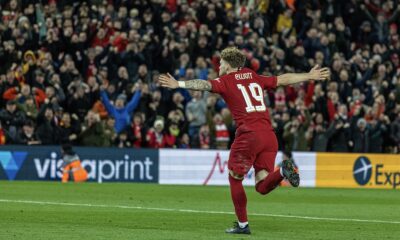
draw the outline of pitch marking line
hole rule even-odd
[[[234,215],[234,212],[218,211],[209,211],[186,209],[164,208],[134,206],[118,205],[91,204],[79,203],[66,203],[60,202],[38,201],[20,200],[4,199],[0,199],[0,202],[11,203],[33,204],[44,205],[74,206],[81,207],[106,208],[132,209],[156,211],[180,212],[189,213],[217,214]],[[307,216],[285,215],[278,214],[258,213],[249,213],[248,216],[263,216],[272,217],[289,218],[309,220],[339,221],[353,222],[374,223],[396,224],[400,224],[400,221],[393,221],[360,219],[342,218],[315,217]]]

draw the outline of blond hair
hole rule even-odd
[[[229,48],[225,48],[221,53],[221,58],[225,61],[233,68],[239,68],[244,67],[246,61],[246,57],[242,51],[235,47],[227,47]]]

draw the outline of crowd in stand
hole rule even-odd
[[[235,124],[224,102],[218,95],[180,89],[173,91],[161,88],[158,83],[158,74],[169,72],[179,79],[216,79],[219,66],[219,54],[226,46],[236,46],[246,52],[248,66],[259,74],[276,75],[288,72],[308,72],[315,64],[331,67],[332,79],[327,82],[312,82],[279,88],[272,92],[266,92],[266,100],[281,149],[292,151],[375,152],[400,152],[400,41],[399,37],[400,4],[392,0],[200,0],[103,0],[78,1],[74,0],[11,0],[0,2],[0,144],[52,145],[69,142],[75,145],[92,146],[110,146],[136,148],[177,148],[228,149],[235,136]]]

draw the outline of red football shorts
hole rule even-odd
[[[268,172],[274,171],[274,167],[276,155],[278,150],[278,145],[276,136],[273,131],[265,130],[266,131],[248,132],[242,132],[237,134],[231,148],[228,164],[228,168],[235,173],[240,175],[244,175],[248,173],[253,165],[256,173],[264,168]]]

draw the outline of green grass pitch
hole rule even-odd
[[[252,232],[252,236],[237,236],[227,235],[223,232],[235,219],[228,187],[181,186],[123,183],[105,183],[63,184],[56,182],[16,182],[0,181],[0,240],[27,239],[75,239],[80,240],[97,239],[172,239],[281,239],[400,239],[400,191],[390,190],[280,188],[265,196],[261,196],[252,189],[247,187],[249,220]],[[289,216],[302,216],[315,217],[312,219],[292,218]],[[361,222],[353,219],[370,220]],[[196,211],[182,211],[182,209]]]

